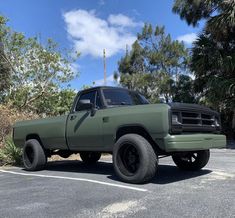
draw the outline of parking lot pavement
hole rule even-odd
[[[68,161],[50,162],[46,170],[37,172],[27,172],[20,168],[0,168],[0,217],[65,217],[133,217],[235,217],[235,150],[212,150],[210,161],[206,168],[198,172],[184,172],[177,169],[174,165],[170,158],[160,159],[160,163],[157,175],[150,183],[143,185],[134,185],[120,182],[114,173],[110,157],[103,159],[95,166],[88,166],[79,161]]]

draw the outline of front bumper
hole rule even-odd
[[[164,139],[164,143],[165,151],[169,152],[176,151],[190,151],[201,150],[205,150],[213,148],[225,148],[226,146],[226,138],[224,135],[214,134],[190,134],[186,135],[167,135]]]

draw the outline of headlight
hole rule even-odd
[[[178,115],[176,114],[172,114],[172,124],[180,124],[178,117]]]

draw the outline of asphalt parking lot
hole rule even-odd
[[[46,170],[38,172],[29,172],[25,171],[21,168],[0,168],[0,217],[58,217],[90,217],[189,217],[235,217],[235,150],[227,150],[212,150],[209,164],[202,170],[198,172],[184,172],[177,169],[174,165],[170,158],[160,159],[160,163],[158,173],[151,183],[143,185],[133,185],[121,182],[117,178],[114,173],[111,161],[109,158],[102,159],[96,166],[87,166],[79,161],[68,161],[50,162]]]

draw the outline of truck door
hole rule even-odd
[[[102,131],[102,110],[99,110],[101,103],[99,91],[95,90],[83,93],[79,96],[76,104],[74,110],[69,114],[67,122],[67,139],[68,145],[71,150],[81,150],[81,151],[85,150],[92,151],[93,149],[97,149],[102,148],[103,144]],[[80,110],[78,102],[81,100],[86,100],[84,99],[90,100],[90,102],[94,104],[97,110],[94,116],[91,116],[90,111],[84,110]]]

